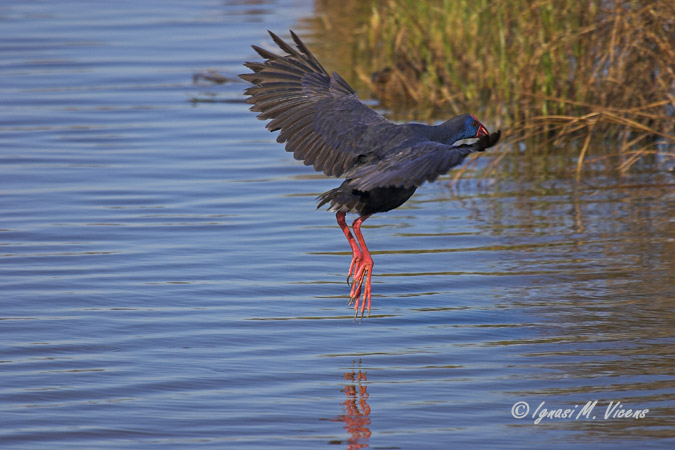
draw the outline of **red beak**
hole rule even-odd
[[[478,138],[489,135],[489,133],[485,126],[481,124],[477,132],[476,137]]]

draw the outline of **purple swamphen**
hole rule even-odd
[[[276,140],[298,159],[327,175],[346,179],[340,186],[318,196],[318,207],[328,203],[330,211],[336,212],[337,221],[352,248],[352,258],[347,278],[353,277],[350,294],[350,304],[354,304],[355,315],[371,309],[371,281],[373,262],[360,229],[363,222],[374,213],[389,211],[400,206],[410,198],[418,187],[426,181],[430,182],[459,164],[471,153],[483,151],[497,143],[501,132],[490,133],[473,115],[463,114],[436,126],[415,123],[394,124],[361,102],[353,89],[336,73],[329,75],[296,34],[290,31],[297,48],[292,47],[270,31],[271,38],[286,54],[281,56],[254,45],[253,49],[266,61],[244,63],[252,72],[239,76],[254,85],[245,91],[252,111],[261,113],[256,117],[262,120],[272,119],[266,126],[270,131],[281,131]],[[346,213],[356,213],[359,217],[352,223],[355,239],[345,221]],[[475,143],[453,146],[457,140],[479,138]]]

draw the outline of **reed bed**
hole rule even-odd
[[[563,1],[483,0],[384,0],[373,4],[370,16],[360,30],[355,53],[355,70],[360,79],[396,117],[424,120],[470,111],[504,130],[505,149],[527,149],[528,153],[571,152],[574,160],[566,166],[579,178],[587,163],[610,162],[613,168],[623,173],[646,155],[675,159],[675,5],[672,0],[635,1],[597,0]],[[486,171],[492,172],[507,153],[502,153]]]

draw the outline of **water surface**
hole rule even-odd
[[[523,448],[566,447],[581,443],[598,447],[672,447],[675,384],[673,376],[673,256],[675,252],[672,177],[663,171],[637,170],[624,179],[591,178],[579,185],[564,179],[543,183],[497,183],[467,179],[453,189],[444,181],[422,187],[403,208],[368,219],[363,230],[375,258],[373,313],[361,323],[352,323],[345,280],[350,250],[331,213],[314,210],[314,196],[338,184],[293,160],[243,102],[242,61],[256,58],[249,44],[271,45],[264,30],[304,29],[314,10],[311,1],[201,2],[4,2],[0,7],[0,288],[0,443],[3,448],[420,448],[477,447]],[[594,418],[533,420],[535,408],[579,408],[598,399]],[[627,409],[650,409],[643,419],[603,418],[609,402]],[[220,86],[193,79],[193,75],[213,68],[233,80]],[[512,406],[521,400],[531,405],[528,418],[513,418]]]

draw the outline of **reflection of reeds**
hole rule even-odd
[[[398,118],[404,118],[412,108],[417,119],[430,119],[439,114],[473,112],[505,129],[505,141],[544,151],[564,143],[566,148],[573,148],[576,163],[570,165],[579,177],[584,162],[620,161],[612,166],[626,172],[641,156],[659,153],[672,158],[675,154],[668,150],[675,142],[675,3],[670,0],[634,1],[602,0],[559,1],[485,0],[385,0],[375,3],[356,58],[358,76]],[[605,140],[602,146],[593,145],[591,135]],[[597,154],[598,147],[612,148],[608,154]]]

